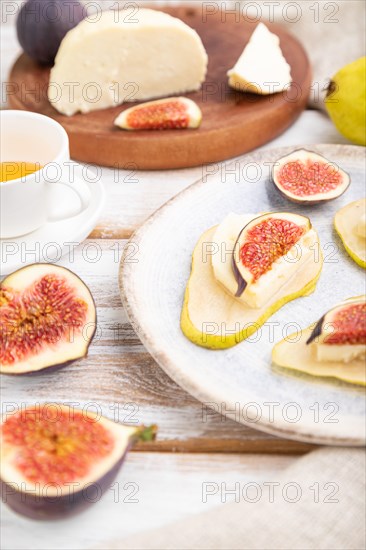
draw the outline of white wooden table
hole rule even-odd
[[[228,488],[237,483],[271,481],[275,473],[286,467],[311,447],[304,444],[281,440],[238,424],[215,413],[209,414],[207,421],[203,417],[201,404],[180,389],[158,366],[145,350],[129,324],[120,302],[117,283],[119,260],[126,239],[152,212],[177,193],[201,177],[203,168],[161,172],[130,172],[100,169],[107,193],[107,201],[98,225],[87,242],[96,244],[103,254],[98,262],[86,261],[85,244],[78,247],[73,262],[66,258],[59,264],[69,267],[85,280],[95,297],[102,334],[91,346],[89,357],[55,373],[34,378],[1,378],[2,403],[20,403],[50,400],[78,402],[82,405],[89,402],[99,403],[106,415],[113,416],[113,406],[120,405],[120,421],[127,421],[130,413],[140,422],[159,424],[159,440],[152,445],[140,447],[130,454],[114,488],[84,514],[62,522],[38,523],[17,516],[2,504],[1,509],[2,528],[1,535],[3,549],[82,549],[97,546],[108,547],[108,540],[139,532],[203,510],[220,502],[217,496],[202,502],[202,486],[203,482],[226,483]],[[318,143],[347,143],[337,132],[325,115],[314,111],[306,111],[287,132],[265,147]],[[1,31],[1,80],[6,83],[8,71],[19,51],[13,25],[6,25]]]

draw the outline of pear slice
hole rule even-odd
[[[363,238],[364,239],[366,239],[366,213],[364,213],[360,218],[357,224],[356,231],[357,235]]]
[[[344,341],[342,329],[337,332],[336,314],[350,306],[363,306],[362,316],[364,320],[365,295],[346,300],[331,310],[316,323],[298,333],[291,334],[275,345],[272,351],[272,360],[274,364],[282,368],[289,369],[317,377],[336,378],[356,385],[366,385],[366,369],[365,358],[366,352],[365,337],[365,320],[357,321],[357,339],[352,339],[352,345]],[[339,343],[332,343],[333,335],[337,335]]]
[[[314,290],[322,268],[322,259],[317,263],[313,257],[312,261],[307,261],[297,273],[273,295],[265,305],[259,308],[251,308],[227,290],[216,278],[213,265],[216,260],[216,254],[221,255],[221,251],[217,241],[217,226],[211,228],[202,235],[195,248],[193,253],[191,274],[186,289],[181,317],[181,328],[186,337],[194,343],[200,346],[212,349],[223,349],[231,347],[252,335],[272,315],[286,303],[299,297],[311,294]],[[226,241],[225,246],[225,253],[230,247],[230,241]],[[230,284],[236,289],[234,274]],[[235,222],[239,227],[239,222],[237,218]]]
[[[366,221],[365,217],[366,213],[366,198],[363,198],[348,204],[337,212],[334,219],[334,226],[347,252],[354,261],[361,267],[366,268]]]
[[[229,82],[229,86],[244,92],[250,92],[262,95],[267,95],[287,90],[292,81],[291,74],[291,69],[283,55],[280,45],[279,37],[271,32],[263,23],[259,23],[255,29],[249,41],[238,60],[233,68],[228,71]]]

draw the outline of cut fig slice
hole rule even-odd
[[[319,345],[337,345],[337,350],[342,345],[351,345],[366,344],[366,304],[365,297],[360,296],[350,299],[333,308],[322,317],[318,322],[308,340],[307,344],[315,342]]]
[[[262,215],[251,220],[240,232],[233,249],[232,258],[232,269],[237,285],[235,296],[240,297],[251,307],[260,307],[266,304],[271,296],[279,290],[313,255],[313,247],[317,239],[317,233],[312,229],[310,221],[307,217],[285,212],[277,212]],[[224,285],[230,292],[231,289],[224,281]]]
[[[334,225],[337,232],[342,241],[347,252],[354,261],[361,267],[366,268],[366,199],[362,198],[347,205],[337,212],[334,219]]]
[[[96,329],[96,310],[93,298],[88,288],[79,277],[66,268],[49,264],[34,264],[23,268],[6,277],[0,285],[0,372],[7,374],[25,374],[65,365],[86,355]]]
[[[202,118],[201,110],[195,102],[185,97],[171,97],[164,99],[143,103],[125,110],[116,118],[115,125],[125,130],[157,130],[197,128],[200,126]]]
[[[294,333],[275,345],[272,352],[272,360],[275,365],[283,368],[301,372],[318,377],[330,377],[339,379],[353,384],[366,385],[366,370],[365,366],[366,348],[366,296],[358,296],[345,301],[330,310],[315,324],[303,330],[299,333]]]
[[[129,426],[116,423],[96,413],[55,403],[29,406],[7,416],[1,426],[1,479],[3,500],[16,512],[34,519],[52,519],[63,518],[81,511],[100,498],[113,482],[130,447],[139,440],[150,441],[154,439],[157,431],[156,426]]]
[[[211,349],[222,349],[229,348],[248,338],[259,329],[268,318],[289,301],[313,293],[322,268],[322,258],[317,262],[313,253],[299,271],[273,293],[264,305],[254,308],[243,302],[244,293],[240,299],[234,296],[237,286],[231,263],[232,252],[240,229],[247,220],[256,217],[252,215],[243,216],[231,214],[218,226],[211,228],[202,235],[193,252],[191,274],[186,289],[181,316],[181,328],[186,337],[195,344]],[[259,292],[255,298],[261,297]]]
[[[338,197],[345,192],[350,183],[350,176],[338,166],[321,155],[315,153],[301,148],[278,160],[274,165],[272,172],[272,178],[275,185],[280,192],[287,198],[293,202],[304,204],[314,204],[334,199]]]

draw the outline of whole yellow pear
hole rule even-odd
[[[330,82],[325,100],[325,104],[330,117],[341,134],[356,144],[366,146],[366,57],[363,57],[347,65],[337,72]]]

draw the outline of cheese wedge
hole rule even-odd
[[[280,41],[277,35],[273,34],[269,30],[263,23],[259,23],[255,29],[248,43],[234,67],[228,71],[229,81],[229,86],[244,92],[249,92],[266,95],[283,91],[288,88],[292,81],[291,74],[291,69],[283,55],[280,45]]]
[[[111,11],[102,12],[98,21],[85,19],[67,34],[61,44],[51,71],[48,97],[51,103],[61,114],[72,115],[79,112],[85,113],[118,105],[127,102],[145,100],[198,90],[205,78],[208,58],[205,49],[197,32],[180,20],[160,11],[140,8],[132,17],[131,10]]]

